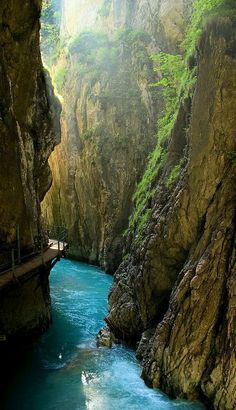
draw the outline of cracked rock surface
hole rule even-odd
[[[57,225],[64,224],[68,229],[71,255],[76,258],[98,264],[110,273],[114,273],[121,260],[124,241],[123,233],[128,225],[128,221],[132,208],[132,196],[147,164],[149,154],[155,145],[156,121],[162,109],[162,101],[149,85],[155,81],[150,54],[159,50],[176,51],[183,38],[184,29],[188,15],[184,0],[173,1],[167,0],[156,1],[138,0],[111,0],[108,17],[97,15],[98,0],[89,0],[82,5],[73,0],[73,9],[70,2],[64,4],[61,26],[63,33],[66,28],[71,35],[84,30],[84,25],[78,22],[84,20],[93,30],[95,18],[98,33],[108,34],[111,41],[108,50],[108,55],[112,55],[114,47],[118,47],[118,58],[112,69],[104,67],[91,81],[91,74],[78,72],[79,55],[72,56],[66,62],[67,75],[61,92],[64,98],[62,121],[62,143],[56,149],[50,159],[54,182],[43,204],[43,213],[48,223]],[[133,38],[130,44],[127,40],[117,41],[118,33],[130,32]],[[149,39],[144,42],[136,40],[137,33],[141,33]],[[57,63],[59,67],[63,63],[63,59]],[[94,70],[97,63],[93,58]],[[89,14],[92,21],[86,18]]]
[[[39,43],[39,22],[41,1],[13,1],[9,2],[2,1],[0,5],[0,102],[0,130],[1,136],[0,159],[0,195],[1,199],[0,208],[0,248],[7,250],[11,248],[15,241],[16,233],[16,225],[20,224],[21,244],[22,250],[26,251],[32,248],[34,237],[40,232],[40,203],[51,184],[51,174],[48,164],[48,158],[54,147],[60,140],[59,122],[60,106],[53,94],[48,74],[43,70],[41,59]]]
[[[0,265],[11,260],[11,248],[16,249],[16,225],[20,227],[20,239],[21,255],[28,254],[33,250],[35,237],[42,233],[40,203],[52,182],[50,169],[48,163],[48,158],[54,147],[60,141],[60,127],[59,122],[60,106],[53,93],[48,74],[43,69],[40,52],[39,39],[41,1],[35,0],[0,1],[0,132],[1,138],[0,153]],[[9,289],[1,289],[0,334],[7,338],[22,337],[44,331],[48,326],[51,320],[50,299],[48,276],[51,267],[47,266],[42,269],[20,284],[13,281]]]
[[[172,396],[193,399],[203,399],[211,408],[232,410],[236,408],[236,343],[235,220],[235,161],[232,156],[236,148],[235,141],[236,119],[235,115],[236,91],[236,55],[235,18],[214,18],[206,28],[199,43],[197,84],[193,100],[187,110],[190,115],[189,130],[186,137],[184,153],[187,158],[186,164],[172,190],[167,194],[163,186],[165,169],[159,178],[152,216],[146,235],[141,246],[131,247],[131,256],[118,269],[110,296],[110,309],[107,321],[115,334],[126,339],[136,340],[142,338],[138,352],[143,360],[143,376],[148,384],[160,388]],[[186,122],[179,114],[169,147],[169,159],[172,157],[185,131]]]

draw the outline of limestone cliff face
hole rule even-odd
[[[186,21],[189,15],[192,0],[176,0],[174,3],[170,0],[72,0],[67,1],[62,1],[62,13],[61,36],[73,36],[92,27],[100,30],[104,30],[110,34],[116,29],[125,27],[130,28],[142,29],[152,34],[155,39],[158,35],[161,41],[165,40],[169,47],[175,49],[177,45],[181,42]]]
[[[73,36],[85,30],[94,25],[96,21],[99,8],[100,8],[101,2],[100,0],[92,0],[88,1],[84,0],[72,0],[66,1],[62,1],[62,6],[61,35],[64,36],[68,35]]]
[[[136,182],[141,176],[150,150],[153,146],[155,131],[156,114],[152,102],[152,96],[148,88],[148,80],[152,71],[149,67],[144,68],[142,72],[143,78],[138,78],[139,73],[133,73],[130,69],[131,59],[135,58],[135,54],[126,60],[122,68],[118,65],[107,72],[103,72],[100,77],[92,83],[91,78],[85,74],[83,79],[76,79],[73,65],[64,89],[64,112],[62,122],[62,144],[56,150],[50,161],[54,174],[54,183],[46,199],[46,212],[47,220],[58,223],[65,223],[69,230],[70,253],[77,257],[96,263],[100,263],[106,270],[114,270],[120,260],[123,240],[122,234],[127,225],[131,206],[131,201]]]
[[[128,339],[141,339],[138,352],[143,359],[143,376],[150,385],[161,388],[172,396],[193,399],[203,399],[216,409],[234,409],[236,405],[235,379],[236,375],[235,338],[236,332],[235,289],[235,158],[235,136],[236,122],[234,112],[236,97],[236,55],[235,18],[221,17],[209,23],[200,41],[198,55],[198,78],[193,102],[186,100],[182,105],[170,140],[166,164],[158,177],[151,218],[140,246],[133,244],[130,248],[130,257],[118,269],[110,296],[110,311],[106,321],[117,335]],[[165,182],[170,168],[182,157],[182,171],[171,189],[167,189]]]
[[[180,1],[170,7],[170,2],[124,1],[109,1],[74,3],[79,17],[76,21],[76,11],[71,15],[70,2],[64,2],[62,17],[62,34],[81,33],[78,45],[72,38],[69,43],[69,55],[61,57],[60,63],[67,70],[61,92],[63,96],[62,142],[50,159],[54,180],[53,185],[43,204],[43,212],[49,224],[65,224],[69,231],[70,253],[75,257],[99,264],[111,273],[117,268],[121,258],[123,243],[123,232],[127,227],[132,205],[132,195],[146,165],[149,153],[155,144],[155,136],[156,120],[162,105],[149,85],[155,81],[152,64],[149,55],[161,48],[168,50],[177,48],[183,36],[184,24],[188,14],[184,12],[184,2]],[[90,13],[91,21],[85,18],[92,6],[97,11],[96,22],[97,35],[82,33],[84,25],[79,25],[79,21],[83,21],[94,30],[94,15]],[[176,28],[167,32],[163,29],[167,23]]]
[[[33,249],[34,237],[41,233],[40,210],[40,202],[51,185],[51,174],[48,164],[48,158],[54,147],[59,141],[59,118],[60,110],[59,105],[53,94],[48,74],[43,70],[40,53],[39,42],[39,21],[41,5],[41,1],[20,1],[15,0],[10,2],[0,2],[0,9],[0,129],[1,136],[0,157],[0,263],[9,261],[11,248],[16,248],[16,225],[20,226],[21,254],[27,253]],[[32,306],[37,305],[37,298],[34,299],[32,290]],[[1,310],[1,318],[7,308],[7,302]],[[43,307],[40,313],[43,317]],[[44,317],[48,317],[47,311]]]
[[[104,2],[107,6],[107,16],[98,17],[97,22],[102,26],[106,25],[108,32],[110,28],[131,27],[139,30],[141,29],[149,33],[153,36],[153,41],[158,43],[159,47],[163,47],[164,45],[165,50],[176,50],[182,40],[185,26],[189,16],[192,0],[177,0],[174,2],[170,0],[105,0]]]
[[[10,3],[2,2],[0,6],[0,17],[1,21],[0,32],[1,53],[0,68],[1,84],[0,88],[1,108],[0,126],[1,132],[0,167],[0,193],[1,197],[0,214],[1,223],[0,227],[1,247],[9,248],[15,240],[15,228],[18,223],[21,231],[22,247],[26,249],[32,246],[34,236],[38,234],[40,227],[40,217],[39,204],[51,183],[51,176],[47,160],[55,144],[59,142],[58,131],[59,106],[57,102],[53,100],[48,74],[43,71],[39,47],[39,28],[40,2],[25,2],[24,7],[17,0]]]

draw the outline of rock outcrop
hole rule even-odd
[[[117,341],[112,333],[108,327],[104,327],[104,328],[100,330],[96,338],[97,340],[96,345],[97,343],[97,347],[106,347],[111,348],[113,344]]]
[[[114,283],[109,299],[110,309],[107,321],[113,332],[122,339],[141,340],[138,352],[143,359],[143,376],[149,385],[162,389],[173,397],[205,400],[212,408],[232,410],[236,407],[236,358],[235,353],[236,317],[235,302],[236,298],[235,275],[235,136],[236,122],[234,112],[236,97],[236,56],[235,17],[215,17],[207,26],[198,45],[198,72],[196,89],[192,101],[186,100],[182,104],[169,143],[167,160],[157,179],[156,192],[152,201],[152,215],[143,236],[141,245],[131,244],[129,258],[122,263],[115,275]],[[166,183],[170,170],[182,159],[182,167],[171,189]]]
[[[69,231],[70,255],[76,258],[99,264],[108,272],[114,272],[121,260],[124,239],[123,234],[128,225],[128,220],[132,207],[132,196],[147,164],[148,156],[155,144],[156,120],[163,104],[149,84],[155,81],[150,54],[161,48],[168,50],[178,49],[178,45],[183,38],[184,27],[187,16],[183,1],[179,1],[174,5],[169,1],[156,2],[152,1],[108,1],[89,1],[83,4],[75,3],[74,7],[78,9],[78,19],[87,23],[87,33],[80,30],[85,27],[79,25],[75,18],[77,10],[73,11],[65,1],[63,6],[61,35],[81,34],[69,40],[69,54],[65,57],[64,52],[52,70],[55,76],[64,69],[64,83],[60,89],[63,97],[62,142],[49,159],[54,178],[53,185],[43,204],[43,213],[48,224],[66,225]],[[90,13],[91,21],[85,18],[92,5],[97,12],[96,23],[96,33],[88,32],[90,23],[94,31],[94,15]],[[165,25],[171,25],[172,31],[165,31]]]
[[[50,90],[50,82],[48,74],[43,70],[40,53],[39,42],[39,30],[40,2],[36,1],[31,3],[25,2],[24,8],[19,2],[15,1],[9,4],[5,3],[0,6],[1,25],[0,30],[1,53],[0,66],[1,84],[0,88],[1,98],[1,141],[0,160],[1,164],[0,177],[0,193],[1,197],[0,214],[1,223],[0,227],[1,245],[9,247],[15,242],[15,228],[19,223],[21,231],[22,247],[26,249],[32,247],[34,237],[40,230],[40,219],[39,205],[51,183],[51,175],[48,163],[48,158],[54,147],[59,141],[59,129],[58,124],[60,109]]]
[[[41,1],[13,1],[0,3],[0,102],[0,131],[1,135],[0,158],[0,222],[0,264],[11,260],[11,249],[16,247],[16,229],[19,225],[21,251],[23,255],[32,251],[35,237],[42,234],[40,210],[40,203],[51,184],[51,174],[48,163],[48,158],[54,147],[59,141],[59,124],[60,106],[55,98],[51,87],[49,75],[44,71],[41,60],[39,40]],[[32,288],[28,284],[27,299],[31,298],[31,311],[29,320],[33,328],[32,316],[35,316],[34,326],[40,328],[41,317],[44,326],[51,320],[48,311],[48,302],[49,298],[47,272],[46,279],[41,281],[37,286],[32,282]],[[9,296],[1,306],[1,332],[3,323],[11,309],[11,301]],[[19,306],[23,303],[24,292],[17,291]],[[23,322],[28,322],[24,314],[21,318]],[[35,294],[33,289],[42,286]],[[14,299],[15,303],[17,299],[15,294]]]

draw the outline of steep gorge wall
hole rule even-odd
[[[11,249],[16,247],[16,226],[20,227],[20,242],[22,254],[31,252],[34,247],[34,241],[37,236],[42,234],[40,204],[52,181],[48,161],[49,156],[60,137],[59,124],[60,106],[53,94],[48,74],[43,70],[41,59],[39,43],[39,21],[41,6],[41,1],[22,1],[0,2],[0,91],[0,130],[1,136],[0,159],[0,263],[11,261]],[[15,326],[14,331],[22,327],[27,331],[27,327],[30,322],[30,330],[34,327],[47,326],[50,320],[48,281],[48,268],[41,272],[42,278],[35,282],[35,278],[27,290],[27,309],[19,313],[21,324]],[[19,306],[23,306],[24,290],[19,288],[15,293],[14,297],[6,296],[2,297],[0,327],[1,335],[5,332],[4,321],[9,331],[8,315],[12,314],[12,319],[17,316],[14,311],[16,300]]]
[[[29,249],[33,246],[33,238],[40,232],[40,209],[39,205],[51,183],[51,175],[47,160],[55,145],[59,140],[59,116],[60,110],[58,102],[54,98],[50,86],[49,76],[45,73],[42,66],[39,45],[39,30],[40,2],[25,2],[24,7],[16,0],[8,4],[1,4],[0,9],[1,24],[0,29],[1,54],[0,65],[1,84],[0,88],[1,98],[1,116],[0,120],[1,138],[0,161],[1,165],[0,174],[0,193],[1,197],[0,214],[1,223],[0,227],[1,247],[8,249],[15,241],[16,227],[19,223],[21,232],[22,248]]]
[[[163,104],[149,85],[155,81],[152,64],[149,55],[161,48],[167,50],[176,50],[182,39],[187,13],[184,8],[185,2],[179,1],[170,7],[171,2],[129,1],[98,1],[74,4],[73,14],[69,3],[64,3],[62,12],[61,35],[77,34],[86,29],[97,30],[97,40],[91,34],[88,40],[84,35],[84,49],[75,44],[68,56],[62,55],[60,62],[67,71],[61,91],[64,100],[62,122],[62,142],[50,159],[54,177],[54,183],[43,204],[43,212],[49,224],[65,224],[69,231],[70,253],[75,257],[99,264],[112,273],[120,263],[124,239],[122,235],[128,224],[128,220],[132,207],[132,196],[145,168],[149,155],[155,144],[156,121]],[[94,27],[94,15],[90,13],[91,21],[85,18],[92,6],[98,11]],[[106,13],[100,11],[105,2],[107,6]],[[85,58],[88,58],[83,68],[79,67]],[[165,31],[165,25],[171,26],[172,30]],[[91,55],[87,51],[90,47]]]
[[[107,320],[110,327],[119,337],[131,340],[141,340],[138,350],[139,357],[143,359],[143,376],[150,385],[160,388],[172,396],[205,400],[211,408],[233,410],[236,405],[235,374],[236,364],[235,348],[236,322],[235,300],[236,296],[235,279],[235,135],[236,125],[234,111],[236,98],[235,17],[216,17],[206,28],[198,47],[198,72],[196,89],[192,101],[188,99],[182,103],[169,141],[167,161],[158,176],[152,203],[152,214],[144,232],[141,244],[134,241],[128,245],[129,255],[116,272],[109,300],[110,308]],[[170,169],[182,158],[182,168],[171,188],[167,183]]]
[[[154,37],[154,43],[157,39],[157,35],[161,42],[165,41],[165,47],[176,49],[176,47],[183,37],[184,27],[189,16],[192,0],[176,0],[174,3],[169,0],[91,0],[87,1],[83,0],[70,0],[66,2],[62,2],[61,36],[73,36],[86,30],[92,28],[96,30],[98,29],[113,34],[115,30],[123,27],[146,31]]]

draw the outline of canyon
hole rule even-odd
[[[109,1],[105,2],[107,9],[102,14],[101,1],[83,2],[63,3],[60,27],[60,41],[68,46],[65,54],[64,47],[51,70],[56,80],[59,74],[63,72],[64,77],[59,91],[63,99],[63,109],[61,122],[62,130],[61,142],[49,159],[53,174],[53,184],[42,205],[43,214],[48,224],[65,224],[68,229],[70,246],[69,255],[78,259],[101,265],[108,272],[113,273],[121,261],[124,242],[123,234],[127,226],[132,207],[132,196],[147,164],[148,157],[154,148],[156,140],[156,122],[164,104],[150,84],[156,81],[153,64],[149,56],[161,49],[177,50],[182,38],[187,14],[184,2],[180,1],[170,10],[161,3],[161,12],[159,2],[129,2]],[[80,15],[79,20],[74,17]]]
[[[142,376],[148,386],[160,389],[171,397],[204,402],[208,409],[233,410],[236,406],[236,257],[235,248],[236,144],[235,140],[236,64],[236,8],[233,0],[158,0],[107,0],[43,2],[37,0],[20,3],[15,0],[6,4],[0,4],[1,80],[0,126],[2,141],[0,149],[0,218],[0,263],[7,263],[12,250],[16,248],[17,227],[20,227],[21,255],[33,253],[36,241],[40,236],[42,246],[47,246],[47,226],[63,226],[68,229],[69,257],[97,265],[114,276],[109,296],[109,309],[105,319],[107,327],[99,333],[99,343],[103,343],[103,334],[110,346],[114,340],[134,346],[142,367]],[[22,284],[13,279],[10,288],[1,289],[0,338],[15,343],[44,332],[51,322],[51,307],[48,277],[52,266],[51,262],[38,267]],[[40,15],[42,27],[41,35],[43,66],[40,51]]]
[[[64,105],[62,120],[62,143],[55,151],[50,160],[54,177],[53,185],[43,204],[43,212],[49,223],[64,223],[69,229],[72,246],[71,256],[100,265],[109,272],[115,272],[114,281],[109,298],[109,312],[106,318],[107,325],[117,338],[133,343],[139,342],[137,354],[143,364],[143,377],[149,385],[162,389],[171,396],[192,399],[201,399],[214,408],[232,409],[236,405],[235,382],[235,228],[235,124],[233,111],[235,102],[235,10],[231,2],[217,2],[204,6],[200,0],[192,8],[192,2],[154,2],[136,1],[135,5],[128,2],[108,1],[103,3],[103,14],[97,6],[99,2],[83,5],[80,16],[89,12],[88,7],[93,6],[94,13],[87,27],[76,25],[75,12],[63,5],[61,36],[65,28],[71,37],[68,54],[59,56],[58,64],[66,64],[67,70],[61,89]],[[187,67],[181,81],[186,83],[178,86],[177,80],[173,89],[179,87],[178,102],[164,119],[167,123],[161,128],[163,111],[165,107],[162,93],[150,87],[150,83],[160,84],[160,70],[155,69],[155,58],[148,62],[149,54],[162,55],[168,59],[177,55],[171,62],[177,65],[185,46]],[[191,40],[201,23],[198,15],[204,15],[204,7],[210,18],[195,43]],[[96,20],[96,40],[89,28],[94,26]],[[106,328],[103,339],[110,340]],[[120,50],[117,59],[116,48]],[[154,138],[157,123],[157,134]]]
[[[182,169],[171,190],[166,192],[165,182],[168,175],[170,161],[175,158],[178,141],[182,139],[186,129],[181,106],[170,141],[167,161],[158,179],[150,223],[146,227],[141,245],[132,247],[128,260],[121,265],[115,275],[115,280],[110,296],[110,311],[106,321],[114,332],[128,339],[141,338],[138,350],[144,366],[143,377],[153,386],[162,388],[170,395],[192,399],[204,396],[214,403],[214,408],[232,409],[235,405],[235,214],[235,164],[230,157],[230,153],[235,149],[233,110],[235,98],[235,57],[227,51],[232,50],[235,39],[234,34],[234,23],[227,17],[212,22],[206,27],[199,44],[199,63],[197,84],[191,105],[191,117],[186,137],[184,153],[187,157]],[[168,199],[163,204],[163,198],[166,194]]]

